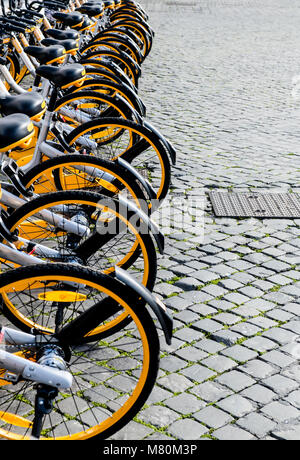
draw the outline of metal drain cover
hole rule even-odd
[[[211,191],[209,195],[215,215],[221,217],[254,217],[277,218],[300,218],[300,194],[294,193],[245,193],[225,192]]]

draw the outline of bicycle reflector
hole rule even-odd
[[[86,300],[87,296],[84,294],[77,293],[72,291],[65,291],[62,290],[58,291],[52,291],[40,293],[38,296],[39,299],[42,300],[54,302],[66,302],[64,303],[78,302]]]

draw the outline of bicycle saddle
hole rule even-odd
[[[78,11],[83,14],[86,14],[87,16],[97,18],[103,15],[104,9],[104,7],[102,6],[97,6],[97,4],[94,4],[88,5],[85,4],[75,9]]]
[[[0,152],[4,152],[16,147],[28,147],[32,140],[34,133],[34,127],[29,117],[24,114],[16,113],[0,119]]]
[[[43,46],[60,45],[64,47],[67,54],[73,54],[75,55],[79,48],[77,43],[76,40],[69,39],[63,40],[59,40],[52,38],[46,38],[40,41]]]
[[[114,0],[103,0],[104,8],[107,9],[113,9],[115,5],[115,4]]]
[[[46,109],[46,103],[41,95],[37,93],[25,93],[18,95],[12,95],[8,94],[0,97],[0,109],[1,113],[5,115],[9,115],[17,113],[21,113],[26,115],[32,119],[32,120],[39,121],[42,117]]]
[[[74,12],[67,13],[59,12],[52,13],[53,18],[57,20],[59,22],[66,26],[72,27],[81,25],[84,19],[84,18],[80,12],[76,11]]]
[[[34,46],[28,46],[24,48],[24,51],[31,56],[37,59],[37,60],[41,65],[46,64],[51,64],[55,62],[60,63],[64,63],[66,53],[65,48],[61,45],[53,45],[48,47]]]
[[[73,40],[79,40],[80,37],[78,32],[71,30],[50,29],[45,30],[44,33],[48,36],[58,40],[72,39]]]
[[[85,16],[83,21],[81,25],[79,26],[73,26],[74,30],[77,30],[81,32],[88,29],[92,27],[95,23],[90,20],[89,17]]]
[[[48,80],[61,89],[65,89],[71,86],[80,86],[85,79],[86,72],[84,67],[79,64],[72,64],[60,67],[45,65],[39,66],[36,70],[37,75]]]

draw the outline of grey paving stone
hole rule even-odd
[[[267,292],[274,287],[274,285],[271,281],[270,283],[270,279],[269,277],[268,281],[259,279],[253,281],[252,284],[253,286],[258,288],[259,289],[264,290],[262,291]]]
[[[219,440],[228,440],[232,441],[239,440],[245,440],[243,441],[256,439],[254,436],[247,431],[243,430],[240,428],[236,426],[232,425],[228,425],[226,426],[214,431],[214,437],[218,439]]]
[[[180,311],[185,310],[188,306],[192,305],[193,302],[183,298],[179,296],[175,296],[167,299],[164,299],[164,303],[167,307],[173,309],[171,310],[176,310]]]
[[[283,328],[288,330],[294,332],[294,333],[299,335],[300,334],[300,330],[299,321],[297,320],[287,321],[284,325],[282,325]]]
[[[269,269],[278,273],[281,272],[283,272],[289,269],[290,267],[289,265],[283,262],[281,262],[277,260],[272,260],[263,264],[263,267]]]
[[[192,386],[192,385],[191,381],[182,375],[174,373],[173,374],[169,374],[165,376],[158,379],[157,383],[168,390],[174,393],[184,392],[186,390]]]
[[[252,377],[250,377],[243,373],[238,371],[239,370],[233,370],[228,372],[224,373],[215,379],[215,382],[217,382],[229,388],[233,391],[235,392],[239,392],[244,389],[252,385],[256,382]]]
[[[228,277],[232,275],[233,276],[232,274],[236,272],[236,269],[228,266],[229,265],[223,264],[218,264],[213,267],[214,272],[218,275],[220,275],[217,277]]]
[[[196,396],[185,393],[180,394],[182,395],[175,396],[165,401],[165,405],[171,409],[184,415],[193,414],[205,406],[204,402],[199,400]]]
[[[174,273],[172,271],[164,269],[159,269],[157,272],[157,279],[164,281],[171,281],[174,277]]]
[[[173,393],[162,388],[161,388],[157,385],[156,384],[148,398],[147,403],[148,404],[154,404],[160,402],[161,402],[172,397]]]
[[[226,264],[240,271],[246,270],[252,268],[253,265],[251,263],[244,261],[240,259],[239,260],[233,261],[226,262],[228,263]]]
[[[194,341],[198,341],[205,336],[205,335],[194,328],[190,327],[184,327],[174,333],[174,337],[175,337],[187,343],[190,343]],[[197,324],[197,323],[198,322],[194,323]]]
[[[173,315],[173,318],[175,318],[180,321],[184,323],[184,324],[188,324],[193,322],[199,319],[199,318],[198,314],[188,309],[187,309]]]
[[[215,313],[216,313],[216,309],[209,306],[210,305],[204,304],[198,304],[200,303],[193,305],[189,306],[189,310],[193,311],[194,313],[198,314],[198,319],[205,316],[212,315]]]
[[[224,295],[229,291],[216,284],[210,284],[205,286],[201,289],[204,292],[206,292],[214,297],[220,297]]]
[[[283,274],[277,274],[268,278],[268,280],[277,285],[281,285],[283,286],[291,283],[291,279],[287,278],[288,277],[281,275]]]
[[[141,411],[140,411],[137,418],[145,423],[150,424],[156,427],[160,428],[168,426],[172,423],[178,418],[178,414],[172,410],[166,407],[162,406],[154,406],[154,405]]]
[[[300,390],[296,390],[292,392],[284,399],[293,406],[294,406],[299,409],[300,409]]]
[[[258,327],[247,322],[243,321],[231,327],[231,330],[235,332],[240,334],[245,337],[252,337],[256,335],[257,333],[261,331],[261,328]]]
[[[208,301],[212,299],[212,296],[204,292],[200,291],[187,291],[189,292],[185,292],[180,295],[181,298],[186,299],[192,303],[190,304],[198,303],[202,303]]]
[[[265,317],[266,316],[259,316],[257,317],[249,318],[249,322],[252,324],[256,325],[261,328],[263,329],[267,329],[278,325],[278,323],[277,322]]]
[[[263,352],[276,348],[277,346],[275,342],[265,337],[260,336],[256,336],[251,338],[244,341],[243,345],[251,349],[255,350],[259,352]]]
[[[212,338],[228,346],[233,346],[231,345],[237,344],[235,343],[243,337],[239,334],[230,330],[221,330],[215,332],[211,334],[211,338]]]
[[[175,354],[188,362],[195,362],[195,363],[200,361],[204,358],[208,356],[208,353],[207,353],[200,349],[193,346],[188,346],[186,347],[176,351]]]
[[[176,286],[185,291],[191,291],[197,289],[197,287],[201,285],[197,279],[190,277],[184,277],[174,283],[174,286]]]
[[[241,294],[234,292],[227,294],[224,297],[224,299],[237,305],[241,305],[248,301],[249,299],[249,298]]]
[[[193,278],[197,279],[198,281],[203,283],[204,284],[215,280],[219,278],[219,275],[213,272],[208,270],[202,269],[192,273]]]
[[[270,302],[264,299],[260,298],[261,299],[253,299],[249,301],[246,303],[245,304],[246,307],[251,307],[261,312],[265,312],[270,310],[276,307],[273,302]]]
[[[268,338],[282,345],[288,343],[295,341],[297,339],[298,335],[291,332],[282,328],[272,328],[262,333],[263,338]]]
[[[258,404],[265,405],[269,403],[278,397],[277,394],[270,390],[264,386],[259,384],[255,384],[246,389],[241,392],[241,396],[243,396],[253,401]]]
[[[168,428],[168,432],[176,438],[174,439],[185,440],[198,440],[210,430],[200,423],[190,419],[182,419],[184,420],[179,420],[175,422]]]
[[[268,404],[261,409],[262,412],[270,418],[275,421],[279,423],[282,423],[296,418],[300,416],[300,411],[294,407],[288,404],[284,404],[278,401],[275,401]]]
[[[166,441],[175,440],[176,438],[170,435],[167,435],[161,432],[157,431],[156,432],[152,432],[145,440],[150,441]]]
[[[173,275],[174,278],[174,275],[179,276],[183,276],[190,275],[194,270],[194,269],[185,265],[175,265],[177,266],[170,267],[170,271],[174,274]]]
[[[221,313],[214,316],[214,320],[219,321],[223,324],[228,325],[232,325],[237,323],[240,319],[238,316],[230,313]]]
[[[117,441],[121,441],[125,440],[127,441],[139,439],[139,440],[144,439],[152,432],[152,429],[140,423],[138,423],[134,421],[130,421],[127,425],[115,434],[112,436],[107,439],[109,439]]]
[[[194,413],[194,415],[193,415],[195,419],[211,428],[217,429],[229,423],[234,420],[229,414],[213,406],[207,406],[199,411],[199,412]]]
[[[282,375],[292,379],[293,380],[298,381],[296,382],[300,383],[300,365],[298,364],[296,364],[291,366],[286,369],[282,370],[281,373]]]
[[[225,288],[226,289],[231,290],[235,290],[240,288],[244,286],[243,284],[233,279],[224,279],[219,281],[219,285]]]
[[[240,362],[240,363],[248,361],[257,357],[259,353],[257,353],[252,350],[241,345],[235,345],[222,351],[221,354],[222,354],[229,357],[234,360]]]
[[[213,340],[209,339],[202,339],[202,340],[198,342],[195,346],[205,351],[210,354],[216,353],[221,350],[225,348],[225,345],[219,343]]]
[[[292,391],[298,388],[298,382],[295,381],[282,375],[277,374],[266,378],[262,380],[262,383],[273,391],[280,395],[286,395]]]
[[[273,302],[280,305],[284,305],[285,304],[293,301],[293,297],[289,295],[282,293],[278,291],[279,292],[270,292],[264,295],[264,298]]]
[[[260,311],[253,307],[249,306],[246,305],[248,304],[245,304],[239,307],[234,310],[235,314],[239,315],[244,318],[252,318],[258,316],[260,313]]]
[[[230,414],[235,417],[242,417],[247,414],[255,410],[255,405],[245,398],[237,394],[228,397],[218,402],[217,405],[220,408],[224,410]]]
[[[203,319],[194,323],[193,322],[193,327],[202,331],[210,333],[217,331],[221,329],[222,329],[223,325],[211,319]]]
[[[273,350],[271,351],[266,353],[262,355],[261,359],[268,362],[281,368],[285,368],[289,366],[291,364],[295,362],[295,358],[293,358],[284,353],[281,352],[277,350]]]
[[[275,368],[267,363],[264,362],[259,359],[256,359],[249,361],[241,366],[240,365],[239,369],[253,377],[258,379],[262,379],[270,376],[277,372]]]
[[[194,365],[188,367],[182,370],[181,373],[186,377],[193,381],[200,383],[216,375],[217,374],[206,367],[198,364],[194,364]]]
[[[289,321],[292,317],[293,319],[294,315],[285,311],[284,311],[281,309],[273,309],[273,310],[266,312],[266,316],[270,318],[280,322],[284,322]],[[285,328],[285,325],[284,326]]]
[[[265,293],[260,289],[256,288],[252,286],[245,286],[245,287],[238,289],[239,293],[240,293],[249,297],[250,298],[256,298],[261,296]]]
[[[266,417],[256,413],[252,413],[238,420],[237,425],[256,436],[256,437],[261,438],[265,436],[269,433],[276,427],[276,423],[273,422]]]
[[[215,381],[208,381],[195,386],[189,391],[205,401],[209,403],[217,402],[217,401],[226,397],[232,394],[232,391],[225,387],[219,384]]]
[[[293,441],[298,441],[300,438],[300,424],[290,425],[290,423],[287,427],[283,427],[281,430],[280,428],[272,430],[272,435],[277,439],[282,440]]]
[[[231,302],[222,299],[214,300],[216,299],[209,301],[209,305],[213,306],[215,309],[225,311],[232,311],[234,308],[235,310],[236,305]]]
[[[175,372],[183,368],[187,365],[186,361],[177,357],[173,355],[169,355],[162,358],[161,357],[160,364],[160,368],[166,371],[171,372]]]
[[[166,283],[162,282],[164,283],[157,284],[154,289],[154,293],[155,292],[162,295],[162,296],[167,297],[172,294],[182,292],[182,289],[178,287],[171,284]]]
[[[256,280],[255,276],[254,276],[247,272],[240,272],[232,274],[231,279],[233,279],[245,285],[246,284],[250,283]]]
[[[202,364],[218,372],[218,373],[227,371],[228,370],[234,368],[237,364],[231,359],[218,355],[213,355],[209,357],[202,360]]]
[[[298,317],[300,316],[300,313],[299,304],[291,302],[281,307],[282,310],[289,312],[292,314],[293,314]]]

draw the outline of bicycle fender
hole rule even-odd
[[[151,232],[156,241],[159,250],[162,255],[164,251],[164,236],[159,229],[158,225],[151,219],[147,216],[147,214],[131,202],[130,202],[125,198],[119,195],[118,200],[120,204],[127,208],[131,211],[138,215],[140,219],[141,219]]]
[[[149,306],[157,317],[162,327],[165,336],[166,342],[169,346],[171,343],[173,324],[173,320],[171,316],[167,313],[166,308],[162,302],[157,298],[143,285],[139,283],[126,271],[117,266],[116,265],[115,272],[116,278],[127,286],[134,290],[138,295],[144,299]]]
[[[158,128],[152,127],[154,126],[148,122],[150,121],[143,120],[143,126],[144,126],[150,130],[157,136],[158,136],[160,140],[163,144],[167,150],[170,156],[171,160],[174,166],[176,163],[176,151],[172,145],[157,129]]]
[[[151,200],[156,198],[156,194],[154,190],[149,181],[148,181],[138,172],[136,168],[135,168],[129,163],[120,157],[117,157],[117,158],[116,162],[125,169],[130,171],[142,185],[146,190]]]

